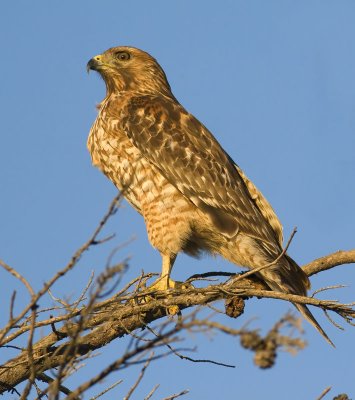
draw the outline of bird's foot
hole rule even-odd
[[[187,282],[185,282],[175,281],[169,278],[163,277],[159,277],[149,288],[149,290],[156,291],[167,291],[171,289],[178,290],[185,290],[193,287],[193,285]]]
[[[176,290],[185,290],[190,288],[194,288],[192,284],[187,282],[173,281],[173,280],[167,277],[160,277],[149,287],[149,291],[155,292],[156,291],[161,292],[165,292],[171,290],[171,289]],[[174,315],[179,314],[180,310],[178,306],[176,305],[172,305],[167,307],[167,314],[170,315]]]

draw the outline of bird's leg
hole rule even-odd
[[[176,255],[170,255],[162,254],[162,271],[161,275],[153,284],[150,288],[153,290],[166,291],[170,289],[185,289],[193,287],[190,283],[179,282],[174,280],[170,279],[171,270],[176,259]]]
[[[148,289],[149,292],[162,291],[168,291],[169,289],[173,289],[177,288],[181,289],[186,288],[188,284],[185,285],[181,282],[176,282],[170,279],[170,274],[174,263],[176,258],[176,254],[172,255],[161,254],[162,256],[162,272],[160,276]],[[167,310],[168,314],[173,315],[177,314],[179,312],[179,308],[176,306],[170,306]],[[147,295],[140,298],[140,302],[146,303],[152,300],[152,295]]]
[[[172,268],[176,258],[176,255],[170,255],[162,254],[162,271],[161,275],[154,283],[151,287],[152,289],[157,290],[164,291],[175,288],[177,283],[177,282],[174,281],[170,279],[170,276]]]
[[[162,254],[162,271],[161,275],[153,284],[150,288],[150,290],[167,291],[170,289],[186,289],[193,286],[191,284],[187,283],[173,281],[170,277],[171,271],[177,255],[170,255]],[[167,314],[173,315],[179,314],[180,310],[177,305],[170,305],[167,309]]]
[[[148,288],[148,292],[157,292],[155,291],[164,292],[169,291],[169,289],[176,289],[181,290],[191,288],[193,288],[193,285],[189,283],[179,282],[174,281],[170,279],[170,274],[177,255],[170,255],[162,254],[162,272],[160,277]],[[167,315],[175,315],[180,313],[180,308],[176,305],[171,305],[166,308]],[[145,303],[151,301],[154,295],[146,294],[140,301]],[[171,298],[171,295],[166,296]]]

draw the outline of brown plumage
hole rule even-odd
[[[155,59],[141,50],[130,47],[116,47],[92,58],[88,64],[88,68],[98,71],[105,81],[107,92],[106,96],[99,106],[99,114],[90,132],[88,146],[93,162],[124,194],[129,203],[144,217],[150,242],[162,254],[163,264],[162,273],[158,286],[163,290],[175,285],[170,279],[170,272],[177,255],[180,251],[195,256],[203,252],[220,255],[235,264],[253,269],[272,262],[282,253],[282,226],[269,203],[224,150],[206,127],[180,105],[172,93],[164,72]],[[285,255],[276,264],[257,273],[272,290],[295,294],[306,295],[309,284],[308,277],[289,256]],[[294,304],[330,343],[329,339],[305,305]]]

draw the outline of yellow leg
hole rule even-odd
[[[162,272],[160,277],[150,286],[150,290],[155,291],[167,291],[170,289],[187,289],[193,287],[191,284],[180,282],[176,282],[170,279],[170,274],[177,255],[168,255],[162,254]],[[179,307],[176,305],[172,305],[167,308],[167,314],[174,315],[179,313]]]
[[[172,280],[170,278],[171,271],[176,258],[176,255],[172,256],[172,257],[168,255],[162,255],[162,268],[161,279],[163,283],[163,290],[167,290],[175,287],[176,283]]]
[[[161,275],[154,283],[151,287],[152,289],[157,290],[164,291],[175,288],[176,286],[176,282],[170,279],[170,276],[172,268],[176,258],[176,255],[171,256],[162,254],[162,271]]]

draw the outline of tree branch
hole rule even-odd
[[[202,333],[211,330],[217,330],[235,337],[239,336],[241,345],[255,352],[254,362],[262,368],[268,368],[274,364],[277,349],[281,347],[290,352],[296,352],[306,345],[300,338],[281,335],[279,330],[285,326],[298,327],[293,316],[285,315],[264,338],[256,330],[236,329],[213,321],[209,318],[199,319],[196,313],[205,306],[213,308],[212,303],[219,300],[225,301],[227,315],[236,318],[243,313],[245,299],[250,297],[269,298],[316,306],[328,312],[333,311],[350,324],[355,317],[354,303],[342,304],[334,300],[321,300],[314,298],[271,291],[252,271],[242,274],[233,274],[222,272],[212,272],[190,277],[187,282],[199,281],[206,282],[211,276],[228,277],[226,282],[199,288],[187,285],[187,289],[178,289],[165,292],[154,291],[146,287],[147,282],[155,274],[144,274],[134,279],[112,296],[127,267],[126,262],[105,269],[94,284],[91,278],[79,298],[72,303],[52,297],[60,306],[38,310],[38,300],[48,293],[51,287],[77,265],[78,261],[89,248],[106,241],[98,237],[107,221],[115,212],[121,196],[117,196],[89,240],[75,253],[67,265],[58,272],[35,293],[27,280],[0,259],[0,266],[23,283],[31,297],[29,302],[18,315],[14,315],[15,291],[10,300],[9,320],[0,332],[0,346],[19,350],[19,354],[0,367],[0,395],[6,391],[16,391],[16,385],[28,380],[21,397],[25,399],[34,385],[39,390],[35,381],[46,381],[48,387],[40,393],[39,398],[48,393],[58,399],[60,391],[67,394],[69,399],[75,398],[100,381],[113,371],[147,360],[147,352],[168,347],[168,353],[154,356],[151,360],[173,353],[186,360],[192,360],[170,345],[182,338],[175,335],[185,330],[196,330]],[[78,361],[89,357],[92,352],[105,346],[112,341],[129,334],[136,343],[134,350],[127,348],[124,354],[98,374],[72,391],[62,386],[62,380],[69,376]],[[337,252],[315,260],[302,268],[309,277],[334,267],[355,262],[355,250]],[[173,307],[178,305],[179,313],[174,324],[168,316]],[[36,330],[45,327],[49,333],[35,342]],[[44,372],[58,367],[56,378],[46,378]],[[23,339],[27,339],[27,347],[15,345],[14,340]],[[158,328],[150,329],[149,324],[159,320]],[[58,315],[41,318],[48,310]],[[222,365],[227,364],[210,360],[196,360]],[[169,398],[175,398],[187,393],[182,392]],[[181,312],[187,309],[192,309],[183,316]],[[148,337],[149,332],[154,332],[153,337]],[[111,264],[112,253],[107,262]],[[147,399],[155,392],[153,388]],[[268,268],[272,263],[259,268]],[[137,334],[137,329],[146,330]]]
[[[328,270],[337,266],[355,263],[355,249],[346,251],[340,250],[336,252],[326,256],[317,259],[309,263],[302,267],[305,273],[309,276]]]
[[[167,315],[167,311],[171,306],[176,305],[182,310],[196,306],[202,306],[218,300],[224,300],[239,297],[255,297],[272,298],[316,306],[323,309],[336,312],[347,321],[351,321],[355,316],[353,304],[342,304],[334,300],[321,300],[313,298],[270,291],[263,288],[263,284],[254,277],[244,277],[238,274],[235,282],[231,279],[224,283],[200,288],[191,288],[184,290],[172,290],[168,292],[153,292],[143,286],[137,287],[128,286],[119,296],[115,295],[107,300],[90,305],[90,312],[89,316],[87,306],[73,313],[69,313],[63,326],[33,344],[30,357],[27,349],[18,356],[3,365],[0,371],[0,393],[13,388],[18,384],[31,376],[31,372],[36,371],[37,376],[45,371],[62,365],[69,355],[82,356],[102,347],[113,340],[126,335],[153,322]],[[346,262],[355,261],[355,251],[335,253],[321,259],[327,262],[316,260],[305,267],[306,273],[312,275],[340,264],[342,260]],[[35,326],[44,326],[43,321],[38,321]],[[53,324],[53,319],[45,321],[48,324]],[[25,327],[30,330],[31,322]],[[75,347],[71,341],[75,337]],[[145,281],[144,276],[139,282]]]

